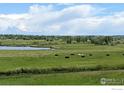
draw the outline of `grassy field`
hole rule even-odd
[[[119,79],[123,79],[124,75],[124,70],[123,72],[124,66],[124,45],[118,45],[114,46],[102,45],[82,44],[63,44],[65,45],[60,44],[51,46],[57,48],[54,50],[50,50],[26,51],[20,51],[5,50],[1,50],[0,53],[0,72],[5,72],[5,73],[10,71],[12,73],[23,68],[24,70],[27,69],[31,70],[34,69],[41,70],[38,74],[34,72],[29,71],[31,72],[26,71],[26,72],[21,71],[17,74],[1,75],[0,78],[0,84],[21,84],[26,85],[24,84],[52,85],[76,85],[74,84],[81,85],[101,85],[100,80],[102,78]],[[123,83],[121,83],[116,82],[114,83],[109,83],[114,85],[119,84],[119,85]],[[42,73],[45,68],[46,73]],[[52,72],[51,69],[57,69]],[[67,56],[70,58],[65,58],[65,56]],[[59,56],[54,56],[57,55]]]
[[[10,84],[17,85],[122,85],[124,84],[123,79],[124,81],[124,72],[123,70],[120,70],[116,71],[95,71],[83,72],[67,73],[50,74],[43,74],[33,75],[31,74],[27,75],[23,75],[9,76],[5,77],[7,76],[1,76],[0,79],[0,84],[3,85],[12,85]],[[101,79],[104,78],[109,81],[104,84],[101,83]],[[110,81],[115,81],[113,82]]]

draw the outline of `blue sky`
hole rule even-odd
[[[0,3],[0,13],[6,14],[13,13],[24,13],[28,12],[30,6],[38,4],[36,5],[46,5],[46,6],[50,4],[45,3],[45,4],[31,3]],[[101,4],[89,4],[91,5],[99,7],[106,8],[110,11],[116,12],[117,10],[117,12],[122,11],[124,11],[124,4],[122,3],[117,3],[115,4],[113,3],[114,4],[110,3],[106,4],[108,3],[103,3]],[[64,5],[60,4],[62,5],[54,4],[53,4],[56,9],[64,9],[62,8],[67,7],[69,6],[62,4]],[[86,4],[74,4],[77,5],[88,5]]]
[[[13,3],[9,4],[11,3],[0,3],[0,13],[8,14],[11,13],[24,13],[28,12],[30,6],[35,5],[45,5],[46,6],[50,4],[45,3],[45,4],[31,3],[15,3],[17,4]],[[59,5],[60,6],[56,7],[56,9],[60,9],[64,8],[64,5]],[[58,5],[55,4],[54,3],[55,6],[54,7]]]
[[[20,34],[47,35],[124,35],[124,27],[123,29],[124,23],[124,4],[49,4],[25,3],[0,3],[0,34]]]

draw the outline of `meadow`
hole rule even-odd
[[[119,80],[123,79],[124,75],[124,46],[123,44],[119,44],[115,46],[102,45],[86,44],[60,44],[51,46],[55,48],[55,50],[1,50],[0,53],[0,84],[5,85],[5,84],[10,85],[39,85],[102,85],[99,80],[102,78],[115,79]],[[115,85],[120,85],[124,84],[124,82],[119,82],[121,83],[115,82],[117,83],[106,83],[106,85],[110,84]]]

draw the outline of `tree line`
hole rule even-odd
[[[112,45],[122,43],[124,43],[124,36],[46,36],[42,35],[44,36],[36,35],[14,35],[8,34],[10,35],[0,35],[0,40],[12,39],[17,40],[43,40],[52,42],[53,41],[62,41],[68,44],[74,44],[79,43],[90,44],[105,45]]]

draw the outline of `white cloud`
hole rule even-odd
[[[36,5],[32,5],[31,7],[30,5],[29,12],[29,13],[34,14],[46,13],[52,11],[53,10],[53,6],[52,5],[44,6]]]
[[[64,24],[66,27],[68,23],[69,25],[69,22],[77,22],[72,20],[76,20],[80,19],[84,20],[88,18],[86,17],[91,17],[95,15],[98,11],[102,10],[103,9],[99,9],[98,8],[96,13],[96,8],[91,6],[92,5],[75,5],[68,7],[65,8],[61,10],[57,10],[53,9],[53,6],[51,5],[47,6],[43,6],[33,5],[35,6],[31,6],[30,12],[32,16],[32,18],[28,20],[27,19],[25,23],[29,24],[27,26],[29,27],[29,31],[36,31],[49,33],[52,30],[57,33],[51,33],[54,34],[65,34],[69,33],[67,31],[69,30],[62,32],[61,30],[65,29]],[[69,27],[71,31],[75,30],[72,28],[74,27],[75,29],[77,24],[79,25],[83,23],[78,23],[74,26],[73,27],[68,25],[68,29]],[[35,11],[36,10],[37,12],[35,13],[33,12],[33,15],[31,11]],[[84,22],[83,24],[85,24],[85,20]],[[71,23],[74,24],[76,23]],[[79,27],[78,29],[80,29]],[[59,32],[56,32],[57,31]]]
[[[57,35],[55,34],[64,35],[78,35],[83,34],[81,35],[92,34],[107,34],[105,35],[114,34],[124,34],[124,27],[123,29],[124,21],[124,11],[120,12],[113,13],[110,15],[102,15],[100,14],[107,11],[105,10],[107,9],[98,7],[91,5],[84,5],[86,4],[80,5],[74,5],[76,4],[70,5],[65,5],[69,7],[67,7],[57,10],[54,5],[55,4],[52,4],[48,5],[33,5],[29,7],[29,11],[27,13],[23,14],[0,14],[0,31],[6,31],[10,29],[11,28],[15,28],[21,31],[25,31],[26,33],[30,32],[42,34],[51,35]]]
[[[24,20],[25,20],[29,18],[28,14],[0,14],[0,31],[5,31],[10,29],[8,28],[18,28],[19,30],[24,31],[24,26],[26,25],[23,25],[21,21]]]
[[[23,18],[26,18],[27,14],[0,14],[0,18],[6,18],[16,20]]]

